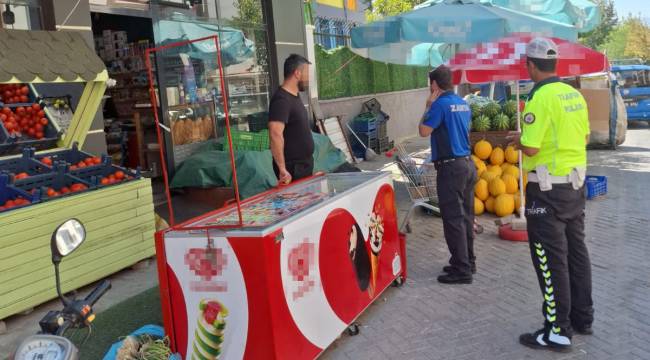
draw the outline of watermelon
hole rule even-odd
[[[472,103],[471,105],[470,103],[470,107],[472,115],[472,119],[475,119],[481,115],[482,111],[482,110],[480,105],[476,103]]]
[[[517,116],[516,114],[512,116],[511,115],[510,122],[510,129],[513,130],[517,130]]]
[[[492,130],[497,131],[505,131],[509,129],[510,127],[510,117],[502,113],[492,118]]]
[[[500,105],[498,103],[494,102],[490,102],[482,108],[482,110],[483,114],[487,116],[492,119],[493,119],[500,113],[501,109]]]
[[[502,108],[503,113],[510,117],[511,117],[516,114],[517,110],[517,102],[513,100],[508,100],[510,101],[505,102]]]
[[[490,122],[490,118],[484,115],[479,116],[473,120],[472,125],[473,130],[479,132],[489,131],[491,123]]]

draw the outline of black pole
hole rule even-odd
[[[64,306],[64,307],[69,305],[68,304],[67,300],[61,291],[60,279],[59,266],[59,262],[54,262],[55,274],[56,287],[57,293],[62,302]]]

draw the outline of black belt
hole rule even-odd
[[[469,159],[469,156],[461,156],[463,157],[458,157],[445,159],[437,160],[433,161],[433,163],[437,166],[441,166],[439,165],[450,163],[456,161],[456,160]]]

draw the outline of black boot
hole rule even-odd
[[[449,265],[450,266],[444,266],[443,268],[443,272],[450,273],[456,271],[455,268]],[[476,274],[477,270],[476,263],[471,263],[471,272],[472,274]]]
[[[571,337],[568,332],[562,329],[558,332],[556,327],[554,332],[552,327],[546,327],[533,333],[522,334],[519,338],[519,342],[523,345],[535,349],[546,349],[559,352],[570,352],[572,348],[571,345]]]
[[[572,327],[574,331],[578,334],[583,335],[593,335],[593,330],[591,324],[581,325],[573,324]]]
[[[472,284],[472,274],[462,274],[454,271],[454,272],[447,274],[438,276],[437,281],[444,284]]]

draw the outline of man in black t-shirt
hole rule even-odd
[[[308,67],[310,62],[300,55],[292,54],[284,62],[284,81],[282,85],[275,93],[270,101],[269,116],[270,145],[274,161],[273,167],[280,184],[288,184],[292,181],[311,176],[313,172],[313,158],[314,144],[309,123],[308,114],[302,101],[299,96],[299,92],[307,90],[309,79]]]

